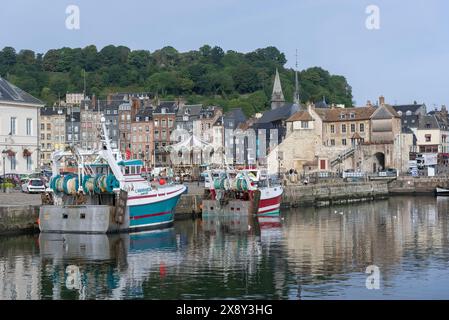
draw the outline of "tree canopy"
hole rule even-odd
[[[275,47],[260,48],[248,53],[242,53],[230,50],[225,52],[221,47],[205,45],[197,50],[181,52],[170,46],[151,52],[147,50],[131,50],[127,47],[110,45],[98,50],[93,44],[84,48],[71,48],[51,49],[44,54],[36,53],[31,50],[22,50],[18,52],[13,48],[7,46],[0,51],[0,75],[21,88],[51,105],[60,97],[63,98],[67,92],[82,92],[84,87],[83,74],[86,73],[87,89],[86,94],[104,98],[108,93],[120,91],[141,92],[150,92],[162,98],[177,96],[185,97],[188,102],[221,105],[226,109],[241,106],[247,115],[268,109],[273,84],[275,69],[279,70],[286,101],[293,101],[294,81],[294,70],[284,67],[287,61],[284,54]],[[321,101],[325,95],[327,103],[337,103],[352,107],[352,91],[344,76],[333,75],[319,67],[313,67],[299,72],[301,102]]]

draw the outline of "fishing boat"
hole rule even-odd
[[[258,169],[248,170],[242,170],[227,168],[226,169],[208,170],[205,173],[205,195],[202,204],[202,208],[203,215],[221,213],[235,213],[254,214],[257,216],[279,216],[280,212],[280,205],[283,192],[282,185],[271,182],[265,170]]]
[[[55,151],[52,156],[53,175],[50,181],[50,191],[44,195],[39,214],[39,227],[42,232],[83,233],[100,233],[131,232],[144,229],[157,229],[172,226],[174,219],[174,211],[179,199],[186,189],[184,185],[176,184],[152,185],[140,175],[144,164],[141,160],[126,160],[122,159],[119,151],[111,148],[107,127],[103,117],[101,127],[101,136],[102,146],[100,150],[87,151],[72,147],[65,151]],[[70,172],[61,172],[62,164],[70,163],[73,167],[77,168],[76,173]]]
[[[438,196],[449,196],[449,188],[447,188],[437,187],[435,190],[435,194]]]

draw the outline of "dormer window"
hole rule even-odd
[[[350,113],[350,119],[354,119],[355,117],[355,113]]]
[[[161,111],[162,114],[166,114],[166,108],[162,108]]]
[[[145,121],[148,122],[149,121],[149,117],[145,117]]]
[[[413,113],[409,110],[407,110],[406,113],[407,116],[411,116],[412,114]]]
[[[427,129],[430,129],[431,128],[431,124],[429,123],[427,123],[426,126]]]
[[[402,111],[399,111],[397,112],[399,116],[402,116]]]
[[[343,113],[340,114],[340,119],[345,119],[346,117],[347,116]]]
[[[140,121],[140,117],[137,116],[136,118],[136,122],[139,122]]]

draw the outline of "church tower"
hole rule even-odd
[[[271,109],[273,110],[283,106],[285,102],[285,100],[282,89],[278,69],[276,69],[275,81],[274,82],[273,91],[271,101]]]

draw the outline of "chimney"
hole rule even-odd
[[[367,107],[372,107],[372,104],[370,100],[368,100],[366,104]]]
[[[384,96],[381,95],[379,98],[379,106],[383,106],[385,104],[385,100]]]

